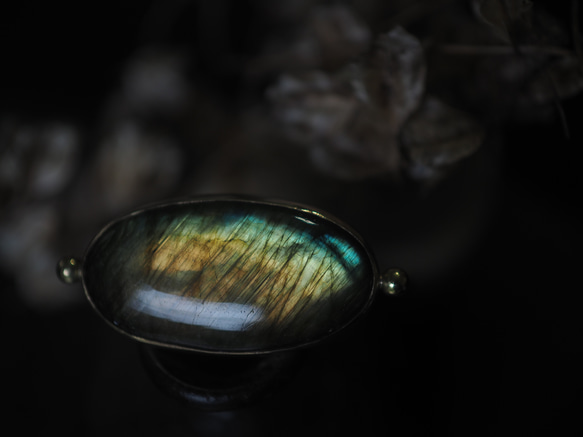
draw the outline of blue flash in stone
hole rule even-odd
[[[298,347],[318,341],[346,326],[367,308],[373,298],[377,277],[376,264],[360,237],[347,226],[318,212],[286,203],[226,198],[210,198],[157,206],[134,213],[108,225],[93,241],[86,254],[82,276],[88,298],[103,317],[122,332],[144,342],[183,349],[221,353],[261,353]]]

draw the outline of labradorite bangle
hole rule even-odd
[[[346,224],[328,214],[309,207],[289,203],[228,197],[212,197],[162,204],[136,211],[105,226],[91,242],[82,261],[69,257],[60,261],[58,271],[60,278],[69,283],[81,280],[87,297],[96,311],[118,331],[141,342],[169,348],[228,355],[259,354],[293,349],[318,342],[348,325],[367,310],[379,290],[394,296],[404,289],[408,279],[400,269],[389,269],[381,275],[371,251],[360,236]]]

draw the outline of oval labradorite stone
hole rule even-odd
[[[86,254],[83,271],[83,282],[88,298],[103,317],[121,331],[139,340],[155,344],[202,351],[229,353],[267,352],[312,343],[347,325],[368,306],[374,293],[376,266],[361,240],[345,226],[326,218],[322,214],[297,206],[267,202],[218,198],[162,205],[134,213],[110,224],[94,239]]]

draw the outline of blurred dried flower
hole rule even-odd
[[[414,179],[434,182],[444,175],[451,167],[477,151],[483,140],[484,133],[480,125],[463,112],[453,108],[432,97],[427,97],[421,106],[404,125],[401,135],[401,140],[405,155],[410,159],[409,173]]]
[[[398,132],[405,121],[418,106],[424,93],[426,70],[424,58],[424,52],[420,42],[417,38],[400,27],[397,27],[391,31],[379,37],[373,45],[372,51],[365,59],[362,73],[364,81],[365,90],[369,100],[384,114],[389,125],[388,128],[394,133]]]
[[[379,37],[372,49],[361,64],[350,66],[333,75],[320,72],[314,72],[303,77],[283,76],[268,92],[276,116],[283,124],[289,137],[308,148],[313,162],[322,170],[337,177],[350,179],[368,177],[383,173],[397,174],[400,163],[397,136],[403,123],[416,108],[424,94],[425,68],[422,48],[418,40],[401,28],[397,28]]]
[[[13,118],[6,118],[0,124],[0,202],[4,203],[19,197],[38,199],[53,196],[59,193],[69,181],[74,171],[79,144],[79,135],[76,129],[68,123],[44,121],[37,123],[19,121]]]
[[[315,8],[309,18],[309,31],[318,46],[317,55],[322,66],[329,68],[341,65],[358,57],[366,48],[370,44],[371,34],[368,28],[347,7],[340,5]]]

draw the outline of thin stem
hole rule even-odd
[[[555,80],[549,73],[545,71],[544,73],[547,80],[553,92],[553,102],[555,105],[560,119],[564,134],[567,140],[571,139],[570,138],[570,131],[567,120],[566,115],[562,106],[560,98],[560,94]]]
[[[571,26],[572,24],[572,34],[573,44],[574,50],[580,62],[583,64],[583,49],[581,43],[580,33],[579,26],[579,0],[572,0],[572,11],[571,15],[572,19]]]
[[[473,56],[496,55],[509,55],[518,54],[513,46],[499,45],[474,45],[452,44],[441,44],[435,46],[436,49],[443,53],[451,55],[466,55]],[[573,57],[574,53],[570,50],[559,47],[549,46],[524,45],[522,46],[518,46],[521,54],[544,54],[567,57]]]

